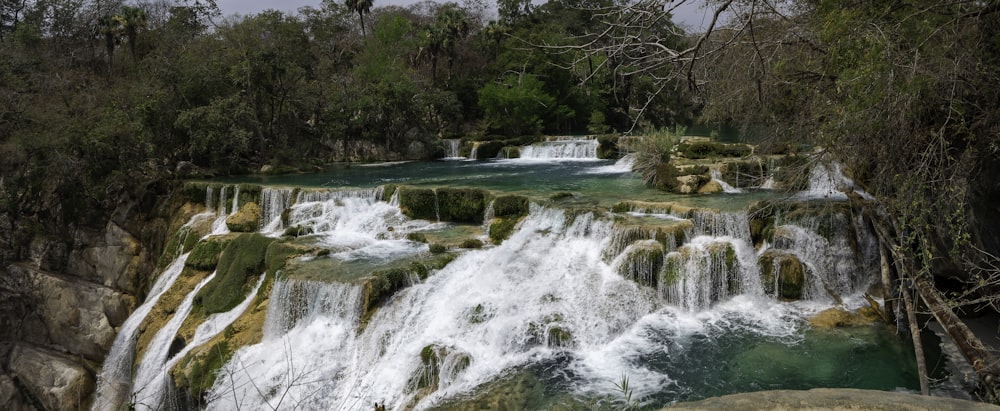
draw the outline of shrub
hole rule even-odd
[[[630,149],[633,153],[635,158],[633,165],[633,171],[641,175],[645,184],[650,185],[656,184],[658,177],[658,170],[662,164],[667,164],[670,160],[671,153],[679,136],[683,134],[683,128],[678,128],[676,131],[662,130],[652,132],[640,138],[632,139],[630,143]]]

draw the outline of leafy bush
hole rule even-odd
[[[684,132],[684,128],[678,127],[675,131],[663,130],[654,131],[640,138],[632,139],[629,148],[633,152],[635,159],[632,170],[641,175],[646,185],[654,185],[657,180],[658,170],[660,166],[669,162],[672,151],[676,142]]]

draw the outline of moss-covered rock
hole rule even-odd
[[[493,207],[494,217],[502,217],[523,216],[529,214],[529,202],[526,197],[518,195],[505,195],[496,197],[493,201]]]
[[[465,239],[461,244],[461,248],[472,249],[479,249],[483,247],[483,242],[477,239]]]
[[[437,196],[433,189],[417,188],[404,186],[398,188],[399,194],[399,199],[401,212],[408,217],[415,219],[434,220],[438,220],[438,207]]]
[[[797,300],[802,298],[804,290],[806,275],[806,268],[795,255],[779,250],[768,250],[759,258],[758,263],[760,268],[762,285],[766,293],[790,300]]]
[[[492,159],[497,157],[501,149],[505,146],[505,142],[500,140],[491,140],[478,143],[475,146],[474,152],[476,153],[475,159],[478,160]]]
[[[216,276],[199,291],[195,298],[195,304],[209,314],[228,311],[237,305],[243,300],[254,285],[255,276],[261,274],[266,270],[264,265],[267,247],[275,240],[258,234],[239,235],[228,243],[220,256],[216,269]]]
[[[458,222],[482,224],[484,212],[486,205],[487,192],[481,189],[459,188],[440,188],[436,190],[439,207],[440,219],[444,221]]]
[[[647,287],[657,288],[660,277],[660,272],[663,268],[665,257],[663,245],[655,240],[643,240],[635,243],[626,250],[617,268],[619,275]]]
[[[376,309],[398,291],[408,287],[416,281],[425,280],[432,271],[442,269],[456,257],[452,254],[442,253],[436,255],[432,258],[414,261],[406,265],[375,271],[359,280],[361,287],[361,310],[360,327],[364,328]]]
[[[313,234],[313,228],[308,226],[296,225],[285,229],[282,234],[283,237],[297,237],[306,235]]]
[[[196,243],[185,263],[186,266],[199,270],[210,271],[215,269],[223,251],[233,238],[233,236],[214,236],[202,240]]]
[[[714,180],[710,180],[700,187],[697,191],[698,194],[710,194],[719,193],[724,191],[722,185],[718,182]]]
[[[432,254],[439,254],[443,253],[447,251],[447,247],[439,243],[431,243],[433,244],[429,244],[429,252]]]
[[[255,232],[259,229],[260,210],[258,205],[253,202],[247,202],[235,213],[226,218],[226,224],[228,229],[233,232],[241,232],[246,233]]]
[[[503,158],[510,159],[520,158],[520,146],[505,146],[501,151]]]
[[[597,155],[598,159],[614,159],[619,157],[619,149],[618,144],[619,136],[616,134],[604,134],[597,137],[598,142]]]

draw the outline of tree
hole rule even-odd
[[[365,30],[364,18],[364,14],[368,14],[371,9],[373,5],[373,0],[345,0],[345,5],[350,9],[357,13],[358,13],[363,37],[366,37]]]
[[[500,81],[487,84],[479,92],[479,104],[485,112],[484,122],[487,129],[493,129],[498,130],[510,136],[518,136],[539,133],[542,129],[543,115],[555,108],[555,99],[543,90],[544,83],[531,74],[512,74],[505,77]]]
[[[108,59],[108,73],[109,77],[112,75],[114,50],[118,42],[118,37],[122,30],[121,21],[115,16],[107,14],[99,18],[97,26],[97,31],[104,39],[106,51]]]
[[[127,6],[123,6],[120,13],[115,18],[119,24],[121,30],[125,36],[129,44],[130,52],[134,62],[136,59],[136,45],[139,31],[146,28],[148,21],[148,16],[144,9],[137,7]]]

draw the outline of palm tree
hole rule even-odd
[[[108,58],[108,72],[109,76],[112,74],[114,49],[116,45],[118,37],[122,28],[119,20],[117,16],[105,15],[98,19],[97,32],[104,37]]]
[[[364,14],[369,13],[369,12],[373,5],[373,0],[345,0],[345,5],[350,9],[358,13],[359,15],[363,37],[366,37],[364,21]]]
[[[438,28],[443,32],[442,49],[447,55],[448,60],[449,80],[451,76],[454,60],[456,56],[456,45],[468,35],[470,28],[468,20],[464,11],[456,7],[446,7],[438,14],[437,23]]]
[[[139,7],[123,6],[120,14],[116,17],[119,21],[126,37],[128,40],[133,61],[136,61],[136,56],[135,47],[139,30],[145,28],[148,22],[148,17],[145,11]]]

